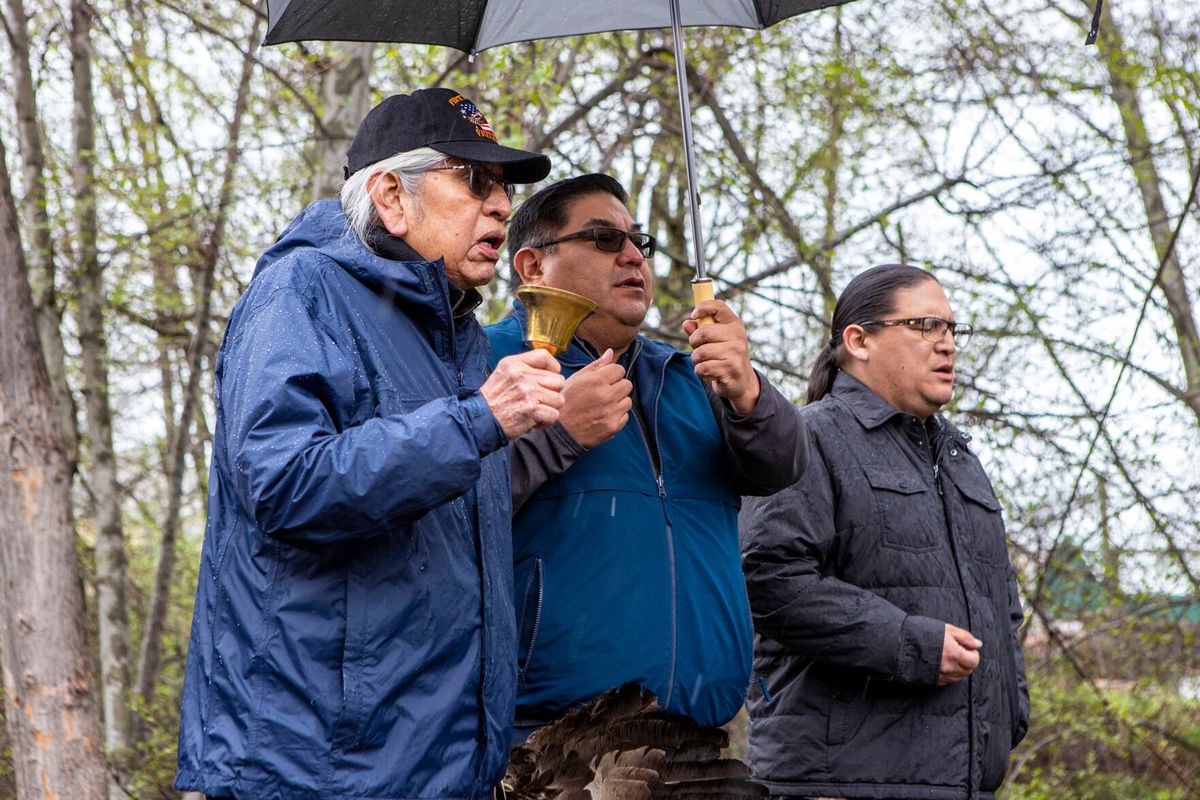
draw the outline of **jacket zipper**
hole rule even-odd
[[[943,487],[940,481],[940,457],[944,449],[946,431],[938,430],[938,447],[928,447],[927,451],[933,464],[933,475],[938,494],[942,499],[942,508],[946,529],[949,535],[951,551],[954,558],[967,614],[967,629],[973,628],[973,616],[971,612],[970,596],[962,575],[962,564],[954,540],[951,517],[945,506]],[[975,752],[976,748],[975,725],[975,684],[973,674],[967,677],[967,712],[968,772],[968,799],[973,800],[977,797]]]
[[[924,450],[932,465],[932,473],[935,486],[940,497],[943,496],[943,491],[940,481],[940,467],[939,460],[942,449],[942,432],[939,427],[937,431],[937,445],[935,446],[934,442],[927,429],[923,431],[925,442],[925,446]],[[933,423],[936,428],[937,424],[935,420]]]
[[[487,563],[477,496],[473,510],[469,501],[465,503],[464,512],[468,523],[472,528],[479,574],[480,606],[480,642],[478,698],[479,708],[479,739],[482,745],[478,750],[478,759],[473,782],[475,788],[482,785],[481,777],[487,762],[487,753],[490,743],[487,728],[488,669],[490,653],[488,643]],[[448,322],[447,339],[448,366],[456,381],[455,391],[460,391],[465,388],[465,377],[463,367],[474,349],[475,342],[467,342],[468,348],[461,363],[458,358],[457,324],[447,288],[443,293]],[[471,495],[469,491],[464,499]]]
[[[534,616],[528,649],[524,661],[520,666],[518,672],[518,683],[523,684],[526,680],[526,675],[533,656],[540,625],[540,618],[543,605],[544,589],[543,562],[541,557],[535,559],[531,584],[527,588],[523,599],[518,630],[518,637],[523,629],[529,600],[529,589],[536,581],[537,591],[537,596],[534,608]],[[518,639],[518,647],[520,643]]]
[[[648,434],[640,414],[631,409],[646,450],[654,476],[663,515],[668,556],[670,583],[671,613],[671,653],[666,696],[661,705],[663,711],[669,710],[674,688],[677,664],[677,576],[672,524],[667,513],[665,483],[661,468],[661,455],[656,424],[652,439]],[[658,388],[653,403],[657,420],[657,413],[669,360],[663,362]],[[630,372],[637,355],[636,352],[630,362]],[[659,456],[657,462],[654,457],[655,450]],[[652,441],[654,450],[650,450]]]

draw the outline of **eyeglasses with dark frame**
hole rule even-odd
[[[467,186],[472,195],[481,200],[489,198],[495,185],[499,184],[511,202],[515,193],[515,185],[497,178],[487,167],[479,164],[460,164],[431,167],[428,171],[465,171]]]
[[[530,247],[543,248],[566,241],[591,239],[597,248],[604,252],[618,253],[624,248],[625,240],[631,241],[645,259],[653,257],[656,251],[656,240],[654,236],[638,231],[625,231],[618,228],[600,226],[572,233],[536,244],[526,245]]]
[[[948,329],[957,349],[965,346],[973,331],[973,326],[969,324],[946,320],[937,317],[925,316],[924,317],[870,321],[859,323],[861,327],[873,326],[887,326],[906,327],[919,330],[925,340],[933,342],[940,342]]]

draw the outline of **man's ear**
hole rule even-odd
[[[513,258],[513,267],[524,285],[537,285],[543,282],[544,275],[542,261],[544,253],[540,249],[528,247],[524,247],[517,251]]]
[[[842,343],[848,357],[857,361],[865,363],[869,358],[869,350],[867,332],[861,325],[848,325],[843,331]]]
[[[408,222],[406,204],[407,196],[397,176],[391,172],[381,172],[368,178],[369,194],[374,204],[382,225],[391,235],[401,238],[408,232]]]

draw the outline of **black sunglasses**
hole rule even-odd
[[[873,326],[894,326],[912,328],[920,331],[924,339],[934,342],[940,342],[948,330],[957,347],[964,347],[973,332],[973,326],[969,324],[946,320],[937,317],[925,316],[926,317],[883,320],[878,320],[859,323],[862,327]]]
[[[515,184],[498,179],[487,167],[476,164],[463,164],[432,167],[429,171],[465,171],[468,188],[472,195],[481,200],[485,200],[490,196],[495,185],[499,184],[511,202],[515,192]]]
[[[622,252],[626,239],[630,240],[644,258],[652,258],[656,251],[656,238],[648,234],[637,231],[626,231],[611,227],[596,227],[586,230],[580,231],[528,246],[541,248],[571,240],[591,239],[598,249],[605,252]]]

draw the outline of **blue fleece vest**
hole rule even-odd
[[[654,691],[663,709],[687,715],[704,725],[720,725],[732,717],[742,704],[750,673],[751,631],[737,538],[738,496],[734,493],[716,419],[686,353],[639,336],[632,372],[645,425],[634,415],[615,438],[584,453],[568,470],[539,487],[512,521],[518,637],[518,720],[547,721],[610,688],[634,681]],[[522,339],[524,314],[518,303],[516,316],[485,329],[492,344],[491,363],[527,348]],[[593,358],[576,342],[560,358],[565,376],[573,373]],[[647,440],[656,441],[662,467],[661,477],[655,473]]]

